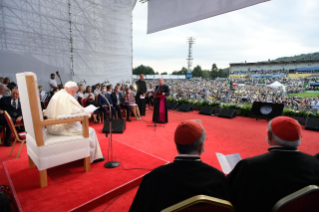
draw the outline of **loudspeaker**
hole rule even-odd
[[[228,109],[222,108],[219,113],[218,115],[219,117],[232,118],[236,116],[236,111],[233,109]]]
[[[307,118],[306,121],[305,125],[305,129],[310,130],[319,131],[319,119],[317,118]]]
[[[203,106],[203,108],[202,106],[199,112],[199,114],[201,114],[210,115],[214,113],[214,108],[212,107],[207,106]]]
[[[124,119],[115,119],[113,120],[112,121],[112,133],[123,133],[126,128],[126,123]],[[104,123],[104,126],[102,132],[105,133],[110,133],[109,131],[110,125],[109,127],[110,120],[108,119],[106,119]]]
[[[183,103],[179,109],[179,111],[187,112],[191,111],[192,107],[193,106],[189,104],[185,104]]]
[[[172,102],[171,105],[172,106],[167,108],[170,109],[175,110],[177,108],[178,104],[178,102]]]

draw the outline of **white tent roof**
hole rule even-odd
[[[280,83],[277,81],[275,81],[275,82],[269,85],[265,85],[268,87],[277,88],[281,88],[279,87],[283,88],[284,92],[285,90],[285,86]]]

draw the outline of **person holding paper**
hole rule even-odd
[[[174,162],[159,167],[144,176],[130,209],[131,212],[158,212],[177,203],[197,195],[206,195],[217,198],[227,200],[228,198],[226,182],[226,176],[220,171],[202,162],[200,156],[204,151],[204,145],[206,138],[206,134],[205,130],[197,120],[188,120],[180,123],[175,131],[174,140],[179,155],[175,157]]]
[[[309,185],[319,185],[319,161],[311,155],[300,152],[297,147],[301,144],[302,133],[302,129],[300,125],[295,119],[285,116],[281,116],[273,119],[269,122],[268,127],[267,138],[269,146],[268,153],[261,155],[241,160],[230,173],[227,177],[231,202],[234,206],[237,212],[245,212],[250,211],[267,212],[271,211],[273,207],[280,199]]]
[[[73,96],[78,92],[78,87],[76,83],[72,81],[68,81],[65,85],[64,88],[57,92],[51,99],[45,112],[45,116],[46,116],[50,119],[55,119],[61,116],[66,116],[87,113],[89,117],[92,113],[86,111]],[[47,126],[48,133],[56,135],[82,135],[82,124],[79,122],[71,122],[73,123],[62,124]],[[90,159],[91,163],[94,162],[99,162],[105,159],[102,154],[98,139],[95,131],[93,128],[89,128],[90,150]]]
[[[140,74],[140,78],[136,83],[137,89],[137,93],[135,99],[136,97],[136,102],[139,108],[140,114],[143,116],[145,116],[145,96],[147,89],[146,82],[144,80],[144,75],[142,74]]]
[[[159,85],[155,87],[155,100],[153,114],[153,122],[158,123],[166,123],[168,122],[167,107],[166,97],[169,96],[170,93],[169,88],[168,86],[164,84],[164,80],[161,78],[158,80],[159,84]]]
[[[96,106],[96,104],[94,100],[94,96],[93,94],[89,94],[88,98],[86,102],[86,106],[88,107],[90,105]],[[95,109],[97,110],[94,110],[92,115],[93,119],[93,121],[95,124],[98,123],[97,116],[99,113],[99,109]]]

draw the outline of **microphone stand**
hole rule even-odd
[[[156,127],[163,127],[163,128],[166,126],[162,125],[156,125],[158,124],[154,122],[154,124],[147,125],[147,127],[154,127],[154,131],[156,131]],[[158,88],[155,92],[155,96],[156,95],[159,89],[159,86]],[[154,115],[154,110],[155,106],[154,104],[153,111],[153,117]]]
[[[113,150],[112,133],[112,114],[111,105],[107,98],[99,91],[98,91],[101,96],[106,100],[109,107],[110,120],[109,125],[109,141],[108,158],[108,163],[107,161],[104,165],[105,168],[114,168],[119,166],[121,164],[117,161],[113,161]],[[108,135],[106,132],[106,137],[108,137]]]

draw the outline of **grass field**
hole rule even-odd
[[[289,95],[293,96],[308,97],[312,97],[310,96],[314,97],[319,96],[319,91],[315,92],[311,92],[310,90],[310,92],[306,91],[307,92],[292,94]]]

